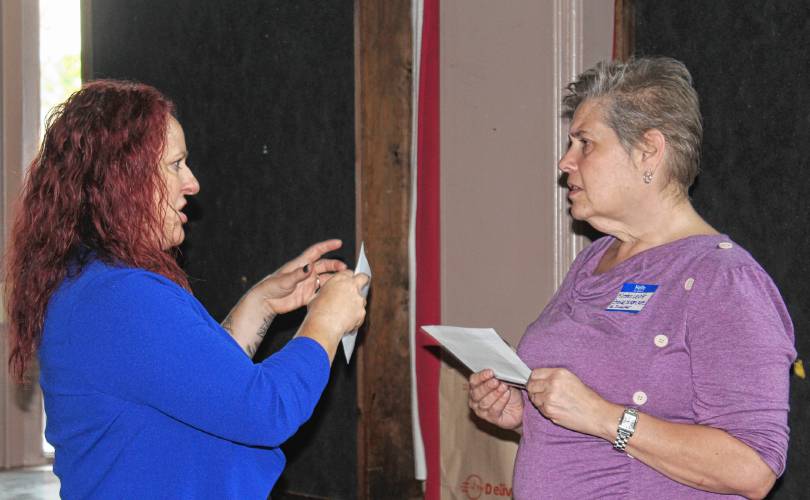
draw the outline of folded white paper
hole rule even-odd
[[[372,273],[365,253],[364,242],[361,242],[360,250],[355,268],[354,274],[362,273],[368,275],[371,279]],[[342,344],[347,364],[350,362],[356,342],[357,330],[355,330],[345,335],[342,339]],[[369,282],[361,289],[360,294],[365,298],[367,297],[371,281],[369,278]]]
[[[492,369],[497,379],[516,385],[525,386],[531,373],[530,369],[492,328],[472,328],[438,325],[422,326],[423,330],[436,340],[448,351],[471,370],[477,372],[487,369]]]

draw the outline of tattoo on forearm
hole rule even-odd
[[[233,326],[233,321],[230,313],[221,324],[221,327],[229,333],[243,348],[250,358],[253,358],[257,352],[259,346],[266,335],[267,331],[275,316],[275,314],[271,314],[263,319],[261,324],[256,332],[256,336],[252,337],[250,341],[243,338],[247,332],[244,332],[241,336],[237,336],[237,332],[234,331]]]
[[[271,315],[263,319],[262,324],[258,330],[257,333],[258,336],[263,339],[265,336],[269,327],[272,322],[275,316]]]
[[[224,330],[226,330],[232,337],[234,334],[232,328],[232,320],[230,316],[229,314],[229,316],[225,318],[221,325]]]

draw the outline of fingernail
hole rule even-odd
[[[304,274],[309,273],[309,264],[306,264],[303,268]]]

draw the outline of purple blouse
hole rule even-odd
[[[752,257],[724,235],[694,236],[649,249],[598,275],[593,272],[614,238],[600,238],[578,256],[560,288],[524,336],[517,352],[530,368],[559,367],[567,368],[605,399],[623,405],[672,422],[701,424],[720,428],[753,448],[778,476],[784,471],[789,431],[787,423],[790,366],[795,357],[792,323],[774,282]],[[732,497],[700,491],[673,481],[643,463],[613,449],[608,441],[562,428],[543,417],[525,397],[523,433],[515,465],[514,491],[516,499],[650,498],[667,499]]]

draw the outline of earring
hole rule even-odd
[[[643,174],[643,181],[646,185],[651,183],[653,178],[653,174],[650,170],[646,170]]]

